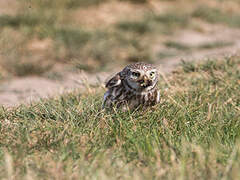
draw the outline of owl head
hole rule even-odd
[[[150,90],[154,88],[156,85],[158,81],[158,74],[157,70],[152,64],[148,64],[140,62],[140,63],[131,64],[125,67],[123,71],[123,72],[125,75],[125,80],[128,86],[130,86],[130,88],[137,90],[135,91],[145,92]]]

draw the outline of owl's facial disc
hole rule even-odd
[[[133,88],[137,90],[144,91],[144,90],[148,90],[155,86],[155,85],[157,81],[157,75],[156,70],[151,70],[153,71],[146,71],[148,72],[142,71],[130,71],[130,78],[128,80],[128,84]]]

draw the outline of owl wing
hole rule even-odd
[[[110,88],[117,86],[121,84],[121,73],[118,73],[109,80],[107,82],[105,86],[105,87],[109,89]]]

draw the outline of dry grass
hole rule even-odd
[[[236,179],[240,177],[239,149],[240,125],[239,120],[240,101],[239,96],[240,74],[239,70],[240,64],[239,57],[231,57],[220,61],[212,60],[198,65],[194,64],[183,63],[182,67],[169,77],[160,77],[161,103],[154,108],[146,111],[126,112],[117,111],[110,113],[101,111],[101,100],[103,92],[101,88],[93,89],[87,94],[81,94],[75,92],[51,99],[46,99],[29,106],[22,105],[16,108],[10,109],[0,108],[0,123],[0,179],[7,179],[123,179]]]

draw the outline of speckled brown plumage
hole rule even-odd
[[[130,109],[134,109],[140,106],[146,107],[148,106],[152,106],[158,103],[160,98],[160,94],[157,88],[158,76],[157,70],[152,64],[142,63],[134,63],[136,64],[131,64],[125,67],[122,71],[118,73],[109,80],[106,84],[107,91],[104,95],[103,104],[103,108],[111,108],[114,106],[118,108],[122,108],[124,110]]]

